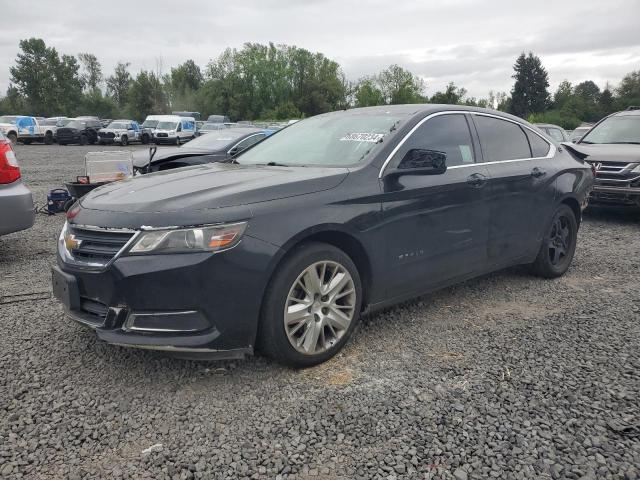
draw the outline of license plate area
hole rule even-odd
[[[54,296],[64,305],[67,310],[80,310],[80,298],[78,286],[76,278],[73,276],[65,273],[56,267],[52,267],[52,287]]]

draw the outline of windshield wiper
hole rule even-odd
[[[640,142],[638,141],[626,141],[624,142],[611,142],[611,144],[629,144],[640,145]]]

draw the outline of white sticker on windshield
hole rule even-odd
[[[340,141],[348,141],[365,142],[378,143],[384,136],[384,134],[378,133],[349,133],[340,139]]]

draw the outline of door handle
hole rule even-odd
[[[531,172],[531,176],[535,178],[539,178],[545,176],[547,172],[537,167],[534,167]]]
[[[487,177],[479,173],[475,173],[466,178],[467,183],[471,186],[475,188],[479,188],[483,187],[486,183],[487,181]]]

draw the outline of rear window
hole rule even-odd
[[[525,129],[526,134],[529,140],[533,158],[543,157],[546,157],[549,152],[550,144],[532,131]]]
[[[480,115],[474,115],[474,120],[477,127],[484,158],[484,161],[489,162],[531,158],[531,152],[527,138],[523,130],[518,124],[497,118]]]

